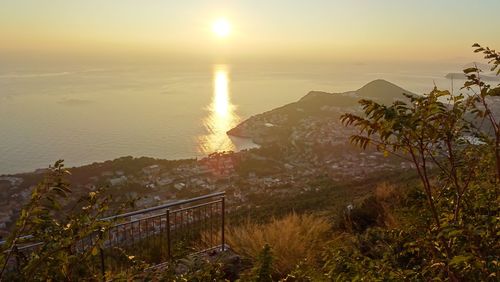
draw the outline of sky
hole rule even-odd
[[[81,57],[145,56],[167,58],[185,58],[195,60],[217,60],[221,58],[240,60],[262,58],[280,58],[284,60],[339,61],[385,61],[392,62],[405,61],[466,60],[471,57],[471,45],[476,42],[495,48],[500,48],[500,18],[497,13],[500,9],[500,0],[479,0],[475,1],[457,0],[319,0],[209,0],[49,0],[0,0],[0,56],[7,58],[54,58],[66,56]],[[226,38],[217,38],[211,31],[212,23],[219,18],[226,18],[231,24],[231,34]]]

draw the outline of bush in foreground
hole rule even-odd
[[[324,218],[312,215],[299,215],[294,213],[279,219],[272,219],[269,223],[261,224],[248,222],[239,226],[228,228],[226,232],[227,243],[238,253],[256,261],[264,246],[269,245],[272,251],[273,257],[273,270],[282,277],[288,273],[298,264],[304,261],[312,265],[316,264],[323,244],[327,239],[331,229],[331,224]]]

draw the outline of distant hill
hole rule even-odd
[[[500,77],[496,75],[496,72],[491,71],[491,65],[486,64],[478,62],[472,62],[470,63],[465,65],[461,68],[464,69],[474,67],[476,67],[482,71],[480,77],[485,81],[500,81]],[[454,79],[465,80],[466,78],[465,74],[462,72],[454,72],[452,73],[448,73],[445,77],[448,79]]]
[[[325,102],[329,104],[341,106],[347,106],[356,105],[359,100],[363,98],[375,100],[382,103],[389,102],[389,103],[397,99],[403,99],[403,93],[414,95],[414,94],[392,83],[382,79],[378,79],[370,82],[365,85],[358,90],[341,93],[331,93],[316,91],[311,91],[297,102],[302,103],[310,103],[314,101],[315,103]]]
[[[405,99],[404,94],[416,95],[386,80],[379,79],[370,82],[357,90],[341,93],[331,93],[319,91],[312,91],[297,101],[255,116],[249,118],[228,132],[229,135],[254,138],[256,136],[262,135],[262,131],[274,125],[279,125],[286,128],[292,126],[303,119],[312,116],[327,116],[334,117],[339,116],[343,113],[359,109],[359,99],[370,99],[382,103],[388,104],[398,99]]]
[[[375,80],[367,84],[360,89],[356,91],[356,92],[360,98],[366,98],[375,100],[382,103],[387,102],[391,102],[397,99],[405,99],[402,95],[404,93],[412,95],[416,95],[392,83],[385,80],[379,79],[380,80]]]
[[[500,77],[499,77],[494,74],[489,74],[481,73],[480,76],[483,81],[493,82],[497,82],[500,81]],[[465,74],[463,73],[448,73],[444,78],[451,79],[466,80],[467,78]]]

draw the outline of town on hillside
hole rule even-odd
[[[265,142],[261,147],[237,152],[217,152],[203,158],[171,161],[158,159],[125,157],[113,160],[70,169],[71,173],[69,177],[73,191],[73,198],[95,190],[99,187],[105,187],[105,192],[111,196],[117,208],[121,202],[134,201],[134,209],[150,207],[218,191],[226,191],[228,211],[252,207],[254,203],[250,200],[263,195],[276,198],[289,197],[317,189],[308,180],[323,176],[333,182],[361,180],[374,174],[380,174],[407,170],[412,166],[410,162],[395,158],[374,150],[361,151],[350,144],[348,137],[354,133],[352,129],[342,126],[337,118],[307,117],[291,127],[286,137]],[[25,203],[29,200],[32,190],[48,170],[40,169],[30,173],[0,176],[0,233],[5,236]],[[260,120],[266,129],[282,126],[275,121],[281,118],[269,114],[268,120]]]

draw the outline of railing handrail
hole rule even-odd
[[[29,239],[33,238],[33,235],[27,235],[23,236],[17,237],[17,240]],[[0,241],[0,246],[6,243],[7,241],[8,240],[4,240]]]
[[[184,200],[180,200],[176,202],[172,203],[165,204],[153,207],[140,210],[121,214],[104,218],[103,218],[99,220],[106,221],[113,220],[125,217],[128,217],[136,215],[155,211],[169,208],[194,202],[202,200],[225,195],[225,192],[216,192],[218,193],[214,193],[197,197],[189,199]]]
[[[225,196],[225,191],[221,192],[218,192],[206,195],[196,197],[184,200],[180,200],[176,202],[161,205],[144,209],[126,213],[99,219],[102,221],[106,221],[118,219],[146,213],[164,209],[172,208],[173,207],[191,203],[194,202],[211,198],[221,196]],[[18,237],[20,239],[29,239],[33,237],[32,235],[28,235],[24,236]],[[4,241],[0,241],[0,245],[6,244],[6,240],[2,240]]]

